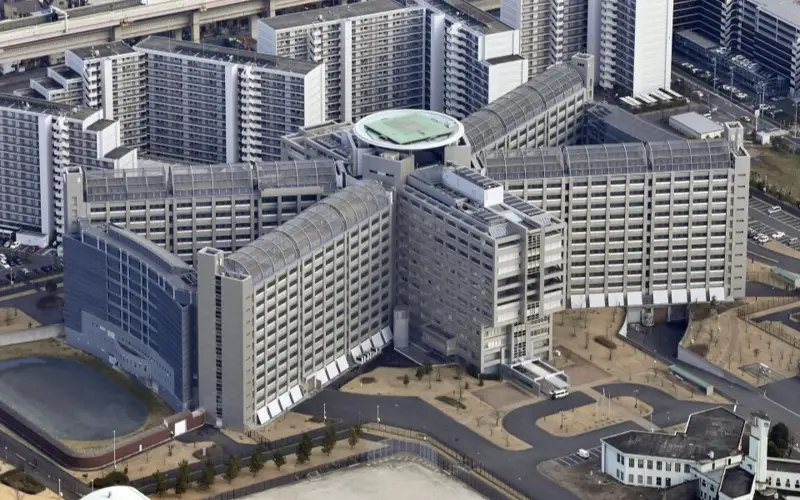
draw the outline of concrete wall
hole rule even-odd
[[[727,375],[724,370],[710,362],[701,356],[689,349],[679,346],[678,349],[678,360],[689,365],[702,370],[717,377],[723,378]]]
[[[0,347],[2,347],[41,340],[58,337],[64,335],[64,323],[57,323],[59,324],[49,325],[7,333],[0,335]]]

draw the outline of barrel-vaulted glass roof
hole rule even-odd
[[[579,91],[584,85],[582,77],[577,68],[569,64],[557,64],[531,79],[462,120],[467,139],[474,154],[492,145],[507,135],[522,127],[546,110],[563,100],[566,96]]]
[[[232,276],[250,276],[255,284],[259,284],[303,257],[309,253],[314,251],[391,205],[390,196],[377,181],[365,181],[348,187],[322,200],[283,224],[264,235],[249,245],[235,252],[225,259],[225,268]]]
[[[477,156],[477,166],[484,170],[486,176],[497,181],[568,177],[583,177],[605,175],[618,175],[680,171],[726,169],[731,167],[731,147],[726,139],[694,140],[682,140],[571,146],[564,147],[485,151]]]

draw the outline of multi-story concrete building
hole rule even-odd
[[[442,112],[457,119],[461,119],[489,104],[528,80],[528,61],[520,55],[520,32],[473,6],[465,0],[414,0],[417,4],[426,7],[425,65],[425,109]]]
[[[378,111],[402,108],[419,108],[423,107],[425,58],[424,54],[425,26],[424,8],[405,6],[392,0],[372,0],[358,3],[347,3],[332,8],[312,10],[263,19],[258,22],[258,51],[265,54],[301,59],[325,64],[327,106],[324,119],[341,122],[353,122]]]
[[[58,65],[47,68],[47,76],[30,80],[30,89],[36,93],[36,97],[44,99],[48,101],[59,103],[74,107],[84,105],[83,96],[83,80],[80,75],[68,67],[63,65]]]
[[[583,54],[574,55],[571,62],[555,65],[462,120],[466,141],[472,149],[473,154],[494,149],[515,148],[533,148],[574,143],[578,141],[583,123],[584,109],[593,99],[594,80],[593,57]]]
[[[588,24],[588,51],[595,56],[597,81],[602,88],[625,95],[647,94],[662,89],[669,89],[671,84],[673,0],[590,0]]]
[[[83,106],[102,109],[104,119],[119,121],[122,135],[122,144],[127,147],[147,149],[147,107],[146,102],[147,82],[144,55],[122,42],[114,42],[87,48],[68,50],[65,54],[65,64],[83,78]]]
[[[324,122],[325,106],[324,66],[318,63],[273,56],[247,51],[153,37],[136,44],[136,50],[147,56],[147,78],[149,155],[167,160],[182,162],[229,163],[280,159],[281,136],[296,131],[299,127],[315,125]]]
[[[450,168],[435,166],[419,170],[408,176],[407,184],[398,189],[397,224],[397,303],[408,307],[411,328],[421,333],[423,342],[444,356],[455,357],[483,372],[496,372],[502,363],[549,358],[551,351],[551,315],[565,307],[564,224],[536,207],[505,191],[502,185],[467,168]]]
[[[569,61],[572,56],[578,53],[586,52],[588,7],[587,0],[502,0],[500,19],[520,32],[520,54],[528,60],[529,77],[532,77],[545,71],[550,65]]]
[[[374,352],[391,339],[392,294],[392,203],[390,194],[377,182],[365,181],[337,192],[246,247],[230,254],[211,248],[202,249],[198,255],[198,324],[199,402],[212,422],[239,430],[262,425],[289,409],[308,394],[350,368],[352,362],[361,360],[365,349]]]
[[[82,222],[77,232],[66,235],[64,242],[64,290],[69,296],[64,309],[64,323],[67,343],[94,355],[103,361],[130,374],[158,394],[176,411],[183,411],[193,405],[194,398],[196,366],[195,290],[196,278],[193,269],[178,258],[144,238],[110,224],[94,225]]]
[[[16,230],[26,230],[40,246],[46,245],[58,234],[60,239],[63,229],[63,200],[62,179],[63,169],[72,164],[80,164],[89,169],[112,169],[136,166],[136,152],[119,146],[119,124],[101,119],[101,111],[84,108],[77,108],[37,99],[24,98],[10,95],[0,95],[0,113],[3,117],[0,138],[0,224]]]
[[[224,251],[235,251],[282,224],[335,191],[340,183],[336,163],[328,160],[260,162],[249,164],[190,166],[177,165],[166,168],[141,168],[111,171],[85,171],[75,167],[68,169],[65,176],[66,224],[69,232],[77,231],[79,221],[84,218],[94,224],[111,223],[144,237],[189,262],[193,262],[199,250],[209,245]]]
[[[509,192],[562,219],[567,227],[566,245],[567,259],[566,286],[572,308],[630,305],[684,305],[690,302],[742,298],[745,293],[750,157],[744,149],[723,139],[708,140],[610,144],[486,152],[480,155],[480,164],[485,175],[503,184]],[[678,307],[670,314],[680,314],[684,308]]]

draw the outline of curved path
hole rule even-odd
[[[502,420],[508,431],[532,445],[532,449],[521,451],[511,451],[500,448],[464,426],[457,423],[448,416],[419,398],[411,397],[376,396],[330,391],[324,391],[312,399],[300,404],[294,411],[313,416],[322,416],[324,411],[329,418],[351,421],[375,421],[380,412],[380,422],[429,434],[446,445],[480,463],[493,474],[531,499],[549,500],[554,499],[576,500],[574,495],[538,472],[537,467],[539,463],[571,453],[580,448],[596,447],[601,437],[631,429],[640,429],[635,423],[627,422],[575,437],[562,438],[551,435],[536,427],[535,422],[538,417],[587,404],[592,399],[581,393],[576,393],[557,401],[541,401],[512,411]]]
[[[665,392],[653,387],[629,383],[613,383],[596,386],[592,388],[599,392],[604,392],[612,397],[622,396],[637,397],[653,408],[652,422],[659,427],[669,427],[679,423],[685,423],[692,413],[720,406],[731,409],[734,405],[727,405],[723,404],[680,400]]]

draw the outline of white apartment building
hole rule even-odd
[[[34,91],[37,96],[34,97],[71,106],[84,106],[83,94],[84,94],[82,77],[77,73],[65,65],[47,67],[47,76],[30,80],[30,89]],[[15,90],[15,94],[19,95]]]
[[[65,65],[83,78],[83,106],[102,109],[104,119],[119,121],[122,135],[122,144],[127,147],[145,148],[147,144],[146,70],[144,56],[123,42],[110,43],[86,48],[68,50],[65,54]]]
[[[0,115],[3,119],[0,132],[0,223],[10,229],[29,231],[37,235],[40,246],[46,246],[55,236],[60,242],[63,235],[63,188],[62,184],[64,169],[73,164],[79,164],[89,169],[114,169],[134,167],[137,160],[136,151],[119,146],[119,124],[102,118],[101,111],[84,108],[75,108],[42,100],[0,94]]]
[[[379,352],[392,339],[391,324],[393,297],[392,196],[376,181],[367,181],[343,188],[246,247],[229,254],[210,247],[198,253],[197,278],[199,403],[211,422],[241,431],[266,424],[343,373]]]
[[[442,112],[460,120],[528,81],[528,61],[520,53],[520,32],[473,6],[465,0],[414,0],[417,4],[426,8],[425,62],[425,109]]]
[[[235,163],[241,161],[276,160],[280,158],[281,137],[303,127],[323,123],[325,112],[324,64],[260,54],[253,52],[155,37],[150,37],[136,45],[136,50],[144,54],[147,60],[148,132],[149,155],[169,161],[209,163]]]
[[[626,95],[639,95],[670,88],[671,78],[673,0],[589,0],[588,35],[588,51],[595,56],[597,81],[604,89]]]
[[[565,308],[564,281],[565,271],[564,224],[536,207],[505,191],[502,185],[466,167],[452,169],[434,165],[411,173],[398,191],[396,244],[397,248],[397,285],[398,303],[408,309],[411,329],[421,332],[424,343],[446,357],[456,357],[481,372],[497,372],[504,363],[549,359],[551,352],[552,314]]]
[[[422,7],[405,6],[392,0],[372,0],[367,2],[349,3],[330,8],[312,10],[262,19],[258,23],[258,52],[265,54],[309,61],[325,64],[325,89],[327,100],[325,120],[341,122],[354,122],[377,111],[404,108],[421,108],[423,104],[425,19]]]
[[[500,20],[520,32],[520,54],[528,60],[529,77],[532,77],[545,71],[550,65],[569,61],[572,56],[578,53],[586,52],[587,16],[587,0],[502,0],[500,10]]]

